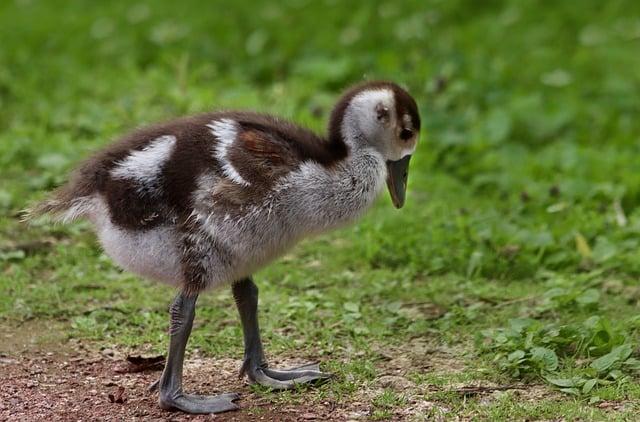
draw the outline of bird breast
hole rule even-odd
[[[217,207],[215,203],[204,206],[194,213],[194,218],[201,222],[207,233],[223,242],[249,271],[259,267],[280,255],[304,237],[318,234],[348,224],[363,214],[373,203],[385,184],[386,170],[382,157],[372,150],[361,150],[353,153],[348,159],[331,169],[311,161],[303,163],[299,168],[276,182],[271,190],[259,203],[233,208]],[[203,176],[200,180],[196,203],[202,204],[203,199],[211,197],[205,193],[217,187],[215,177]]]

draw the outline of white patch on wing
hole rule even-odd
[[[111,176],[116,179],[125,179],[134,180],[139,183],[141,188],[147,190],[156,190],[158,187],[158,178],[162,170],[163,165],[169,158],[176,144],[176,137],[169,135],[158,137],[141,150],[134,151],[123,160],[118,163],[111,172]]]
[[[231,119],[222,119],[217,121],[213,121],[206,126],[211,130],[211,133],[218,139],[214,152],[217,159],[220,163],[224,174],[231,180],[241,185],[247,186],[251,185],[238,172],[229,161],[227,157],[227,153],[229,148],[237,138],[238,130],[237,123]]]

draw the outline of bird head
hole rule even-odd
[[[401,208],[405,200],[409,162],[418,142],[420,126],[420,119],[416,102],[408,92],[393,82],[379,81],[360,84],[348,90],[342,97],[333,110],[330,122],[329,130],[331,138],[340,137],[351,148],[370,147],[377,151],[387,163],[387,185],[395,208]]]

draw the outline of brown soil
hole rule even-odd
[[[215,415],[191,415],[159,409],[156,392],[148,392],[149,385],[159,378],[161,372],[157,370],[129,373],[126,353],[119,350],[103,350],[99,352],[74,340],[65,341],[63,324],[28,321],[18,327],[0,326],[0,421],[97,421],[159,420],[184,421],[188,420],[251,421],[348,420],[344,409],[329,401],[302,404],[282,403],[276,398],[272,400],[254,393],[246,382],[237,376],[242,361],[230,359],[214,359],[188,355],[185,364],[185,390],[191,393],[212,395],[227,392],[237,392],[242,396],[237,403],[241,410]],[[297,362],[273,362],[284,367],[293,365]],[[367,414],[368,408],[363,408],[362,413]]]
[[[455,351],[433,348],[422,339],[413,339],[401,349],[380,346],[379,378],[362,386],[347,400],[338,402],[313,392],[301,391],[290,396],[279,394],[267,395],[254,393],[248,384],[237,376],[242,361],[234,359],[217,359],[199,356],[197,351],[188,355],[185,364],[185,390],[191,393],[211,395],[235,391],[242,396],[237,403],[241,410],[215,415],[191,415],[159,409],[156,392],[148,392],[149,385],[159,378],[161,365],[150,365],[156,368],[138,372],[131,372],[127,360],[127,352],[116,348],[97,351],[91,346],[72,340],[65,340],[65,324],[50,322],[28,321],[17,327],[0,326],[0,421],[95,421],[159,420],[282,421],[319,420],[330,421],[367,420],[375,409],[374,400],[385,390],[393,390],[405,398],[404,405],[394,409],[392,420],[421,420],[435,409],[448,413],[446,409],[437,404],[426,400],[426,388],[418,386],[406,376],[409,369],[422,368],[426,371],[459,371],[464,367],[456,367]],[[274,367],[289,367],[303,362],[273,360]]]
[[[194,420],[251,421],[344,420],[344,415],[332,414],[337,406],[329,402],[306,405],[294,405],[274,403],[253,393],[244,381],[237,379],[236,370],[241,363],[233,360],[215,360],[190,358],[185,369],[188,390],[193,393],[212,394],[227,392],[240,392],[241,398],[238,402],[241,410],[224,414],[195,416],[161,410],[157,403],[157,392],[148,392],[148,386],[159,377],[160,371],[151,371],[132,373],[123,373],[125,362],[121,359],[96,353],[92,355],[76,353],[70,355],[36,352],[27,357],[3,355],[0,359],[0,370],[3,384],[0,390],[0,420],[14,421],[19,420],[83,421],[166,420],[177,421]],[[122,400],[118,400],[119,391],[123,389]]]

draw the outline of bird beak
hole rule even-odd
[[[394,206],[399,209],[404,205],[407,183],[409,162],[411,158],[410,154],[401,159],[396,161],[387,161],[387,168],[388,172],[387,179],[387,184]]]

